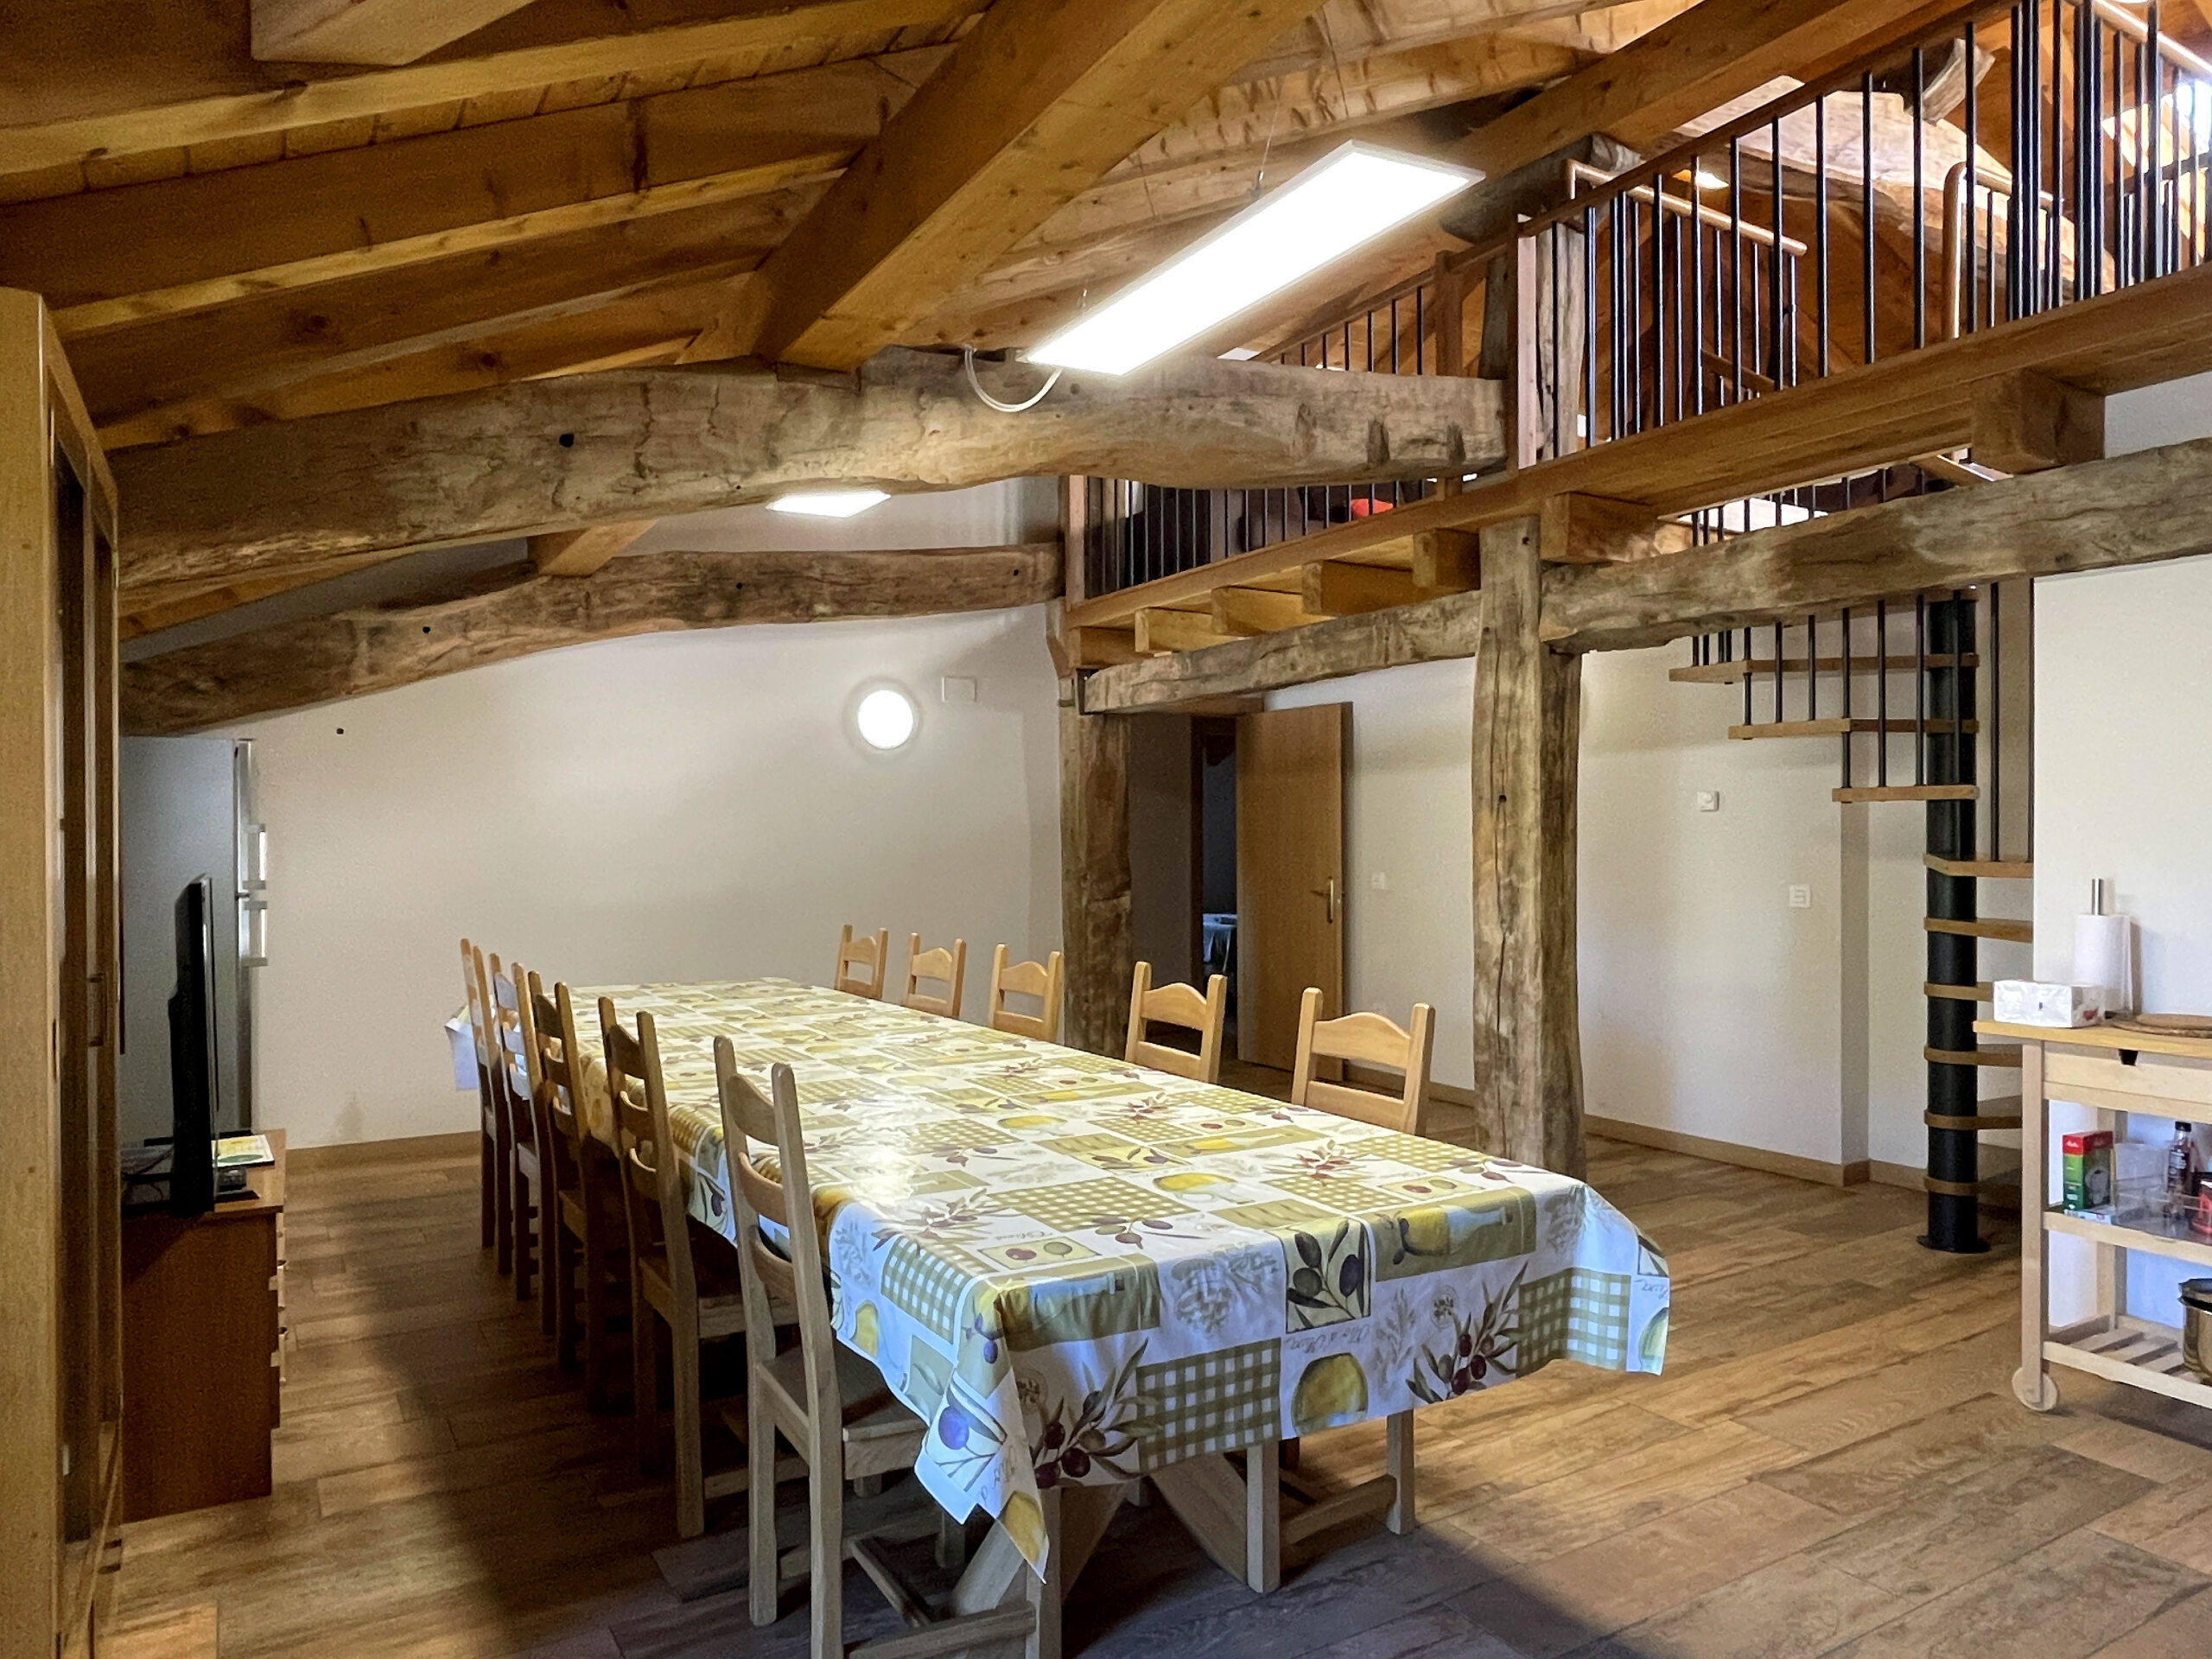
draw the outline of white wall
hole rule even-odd
[[[2096,876],[2111,882],[2114,909],[2138,920],[2141,1005],[2159,1011],[2212,1011],[2212,557],[2166,564],[2049,578],[2037,583],[2037,665],[2036,975],[2050,980],[2071,978],[2074,922]],[[2115,454],[2212,435],[2212,375],[2114,397],[2107,402],[2107,451]],[[2154,1259],[2137,1257],[2129,1281],[2132,1311],[2170,1323],[2179,1322],[2173,1287],[2187,1274]],[[2089,1246],[2053,1237],[2054,1317],[2063,1319],[2088,1312]],[[2166,1143],[2172,1128],[2164,1120],[2137,1120],[2133,1138]],[[2093,1126],[2086,1111],[2055,1109],[2056,1130]]]
[[[1345,836],[1347,994],[1349,1007],[1381,1011],[1402,1022],[1417,1000],[1429,1001],[1436,1010],[1433,1076],[1442,1084],[1463,1087],[1471,1083],[1471,806],[1469,785],[1472,664],[1471,660],[1414,665],[1270,694],[1270,709],[1349,701],[1353,705]]]

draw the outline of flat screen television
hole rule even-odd
[[[213,970],[213,885],[205,874],[185,885],[175,905],[175,988],[168,1002],[173,1106],[168,1209],[176,1215],[194,1216],[208,1212],[215,1203],[215,1124],[219,1090]]]

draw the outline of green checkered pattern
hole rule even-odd
[[[1103,1176],[1096,1179],[1010,1192],[1002,1195],[1005,1205],[1057,1231],[1073,1232],[1093,1230],[1108,1217],[1123,1219],[1159,1218],[1187,1212],[1190,1207],[1128,1180]]]
[[[1281,1192],[1317,1205],[1335,1215],[1370,1215],[1401,1206],[1392,1197],[1357,1180],[1299,1175],[1272,1175],[1268,1184]]]
[[[1627,1353],[1630,1277],[1577,1267],[1522,1286],[1518,1308],[1519,1344],[1514,1356],[1515,1371],[1523,1376],[1555,1358],[1566,1357],[1613,1369],[1624,1369]]]
[[[1153,1421],[1139,1442],[1140,1466],[1148,1471],[1193,1456],[1223,1452],[1281,1437],[1281,1344],[1269,1340],[1153,1365],[1138,1366],[1134,1385]]]
[[[912,1240],[900,1239],[892,1243],[881,1272],[881,1290],[886,1298],[931,1331],[950,1342],[965,1328],[975,1278],[970,1272],[939,1258]]]

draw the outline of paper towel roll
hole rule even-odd
[[[2136,1007],[2133,974],[2133,920],[2124,916],[2086,913],[2076,917],[2073,982],[2101,986],[2107,993],[2108,1012],[2129,1012]]]

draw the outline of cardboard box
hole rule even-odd
[[[2112,1204],[2113,1197],[2113,1136],[2110,1131],[2069,1133],[2063,1136],[2063,1205],[2069,1212],[2101,1208]]]

